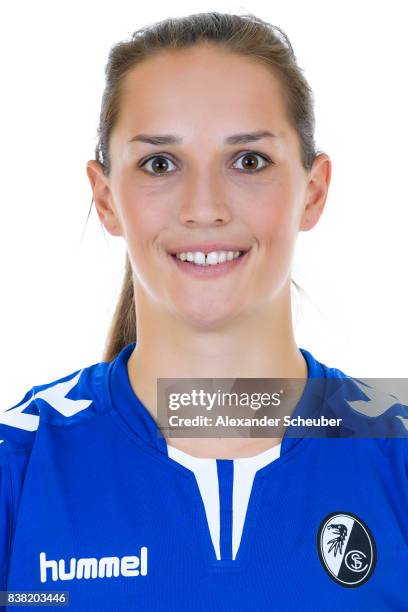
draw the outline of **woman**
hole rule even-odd
[[[295,343],[291,315],[290,269],[297,232],[313,229],[322,214],[330,184],[331,158],[315,150],[312,94],[295,60],[289,40],[281,30],[255,17],[209,13],[162,21],[110,49],[95,158],[86,165],[98,216],[109,233],[127,241],[126,276],[102,361],[35,388],[1,416],[1,587],[10,591],[68,591],[72,610],[140,610],[153,611],[232,610],[396,610],[407,609],[405,578],[408,556],[406,407],[391,401],[374,419],[358,413],[349,402],[369,398],[349,376],[325,365]],[[206,436],[205,427],[195,437],[160,436],[157,379],[221,378],[298,379],[303,383],[289,414],[300,415],[314,379],[324,382],[308,407],[314,414],[347,417],[348,436],[359,430],[359,423],[385,423],[395,439],[343,440],[340,430],[325,439],[284,435],[253,437]],[[348,382],[328,392],[328,380]]]

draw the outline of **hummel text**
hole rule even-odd
[[[40,576],[41,582],[47,582],[47,570],[51,569],[51,578],[53,581],[60,580],[65,580],[97,578],[108,578],[121,576],[143,576],[147,575],[147,555],[148,551],[147,547],[141,547],[140,556],[106,557],[98,558],[70,558],[69,569],[67,571],[65,559],[56,560],[50,559],[47,560],[45,551],[40,553]]]

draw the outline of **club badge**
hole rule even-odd
[[[375,540],[370,530],[363,520],[351,512],[336,511],[326,516],[320,524],[317,536],[317,546],[320,562],[330,577],[337,583],[345,587],[357,587],[365,583],[373,573],[376,565],[377,556]]]

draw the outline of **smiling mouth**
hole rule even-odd
[[[200,257],[197,257],[197,261],[188,261],[186,258],[182,259],[178,256],[176,254],[168,253],[169,256],[179,270],[194,278],[203,279],[214,279],[229,274],[244,264],[248,257],[250,250],[234,252],[234,256],[224,261],[209,259],[214,263],[207,263],[207,259],[202,252]]]
[[[201,252],[196,255],[192,253],[171,254],[173,258],[186,263],[198,266],[217,266],[234,260],[244,255],[248,251],[231,251],[227,252],[213,252],[205,254]]]

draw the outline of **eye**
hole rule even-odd
[[[150,170],[146,170],[147,173],[159,176],[169,173],[165,171],[168,169],[169,161],[175,168],[175,164],[167,157],[160,155],[155,156],[151,157],[144,161],[139,167],[148,167],[151,161],[153,162]]]
[[[156,155],[147,159],[138,166],[144,168],[147,173],[155,177],[159,177],[173,172],[176,167],[173,161],[169,157],[162,155]],[[254,152],[243,152],[240,156],[234,163],[243,158],[248,160],[246,161],[247,167],[239,169],[241,172],[248,173],[253,173],[258,172],[264,169],[268,166],[274,163],[265,156]],[[169,170],[169,164],[172,164],[174,168]],[[264,164],[259,167],[260,163],[258,159]]]
[[[247,172],[249,169],[249,172],[258,172],[262,170],[268,166],[273,163],[273,162],[264,156],[258,153],[252,152],[246,152],[241,155],[236,161],[236,162],[241,159],[247,159],[247,167],[242,168],[242,171]],[[261,159],[264,163],[259,169],[259,162],[255,159],[257,158]]]

